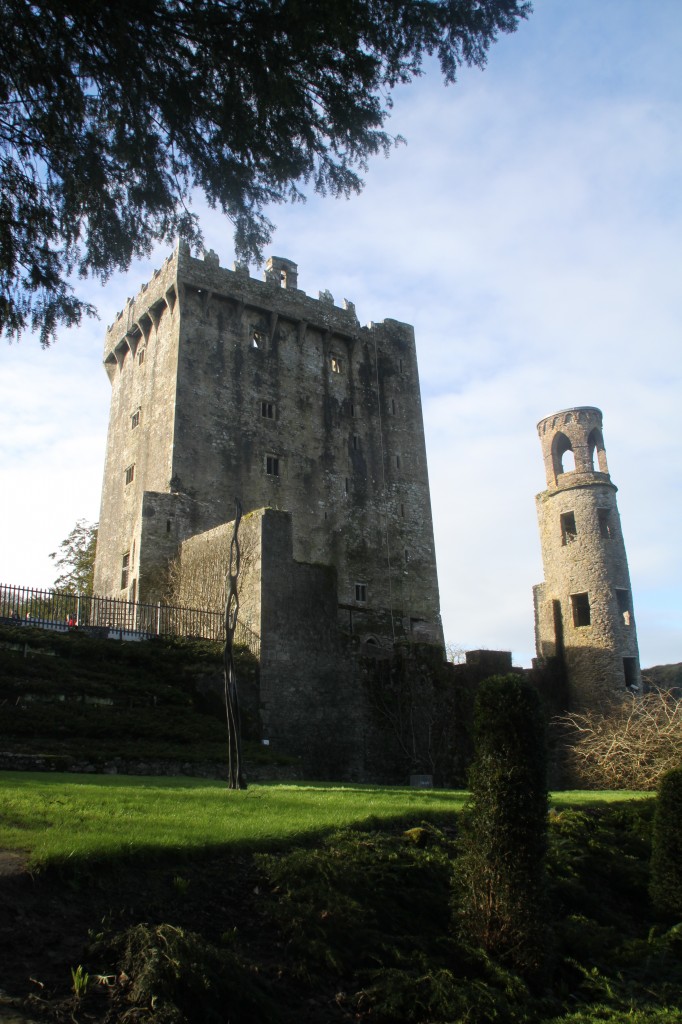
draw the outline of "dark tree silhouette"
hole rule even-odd
[[[225,700],[228,734],[228,789],[247,789],[247,784],[242,770],[241,759],[241,729],[236,672],[233,653],[233,644],[239,609],[238,586],[238,579],[240,568],[240,552],[238,532],[242,514],[241,501],[237,498],[235,502],[235,515],[233,535],[230,548],[226,585],[225,626],[226,640],[224,650],[224,674]]]
[[[195,187],[234,221],[237,257],[259,260],[274,228],[263,212],[268,204],[303,198],[306,187],[335,196],[359,192],[369,156],[389,149],[395,140],[385,130],[392,88],[419,75],[424,55],[436,53],[446,82],[453,82],[459,65],[485,65],[487,51],[500,32],[512,32],[531,9],[527,0],[253,0],[50,0],[0,0],[0,331],[11,338],[27,328],[39,331],[42,343],[48,345],[59,325],[71,325],[95,310],[74,293],[68,280],[74,273],[106,279],[113,270],[127,268],[133,257],[147,255],[155,242],[181,236],[200,244],[200,228],[187,203]]]

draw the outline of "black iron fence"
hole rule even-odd
[[[220,612],[159,604],[144,604],[95,596],[79,595],[53,590],[45,590],[0,584],[0,622],[18,625],[23,624],[63,632],[73,629],[80,629],[116,639],[142,640],[165,636],[201,638],[225,642],[224,615]],[[238,622],[234,637],[235,643],[246,646],[258,657],[260,653],[260,637],[244,624]]]

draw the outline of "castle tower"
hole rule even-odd
[[[575,407],[545,418],[538,424],[548,488],[536,497],[545,581],[534,588],[536,647],[539,660],[558,658],[564,665],[570,707],[574,709],[611,701],[627,691],[638,692],[642,686],[628,566],[616,500],[616,486],[611,482],[603,440],[601,411],[593,407]]]
[[[164,599],[168,565],[185,541],[233,519],[235,495],[241,497],[244,513],[268,507],[292,513],[294,557],[297,562],[332,567],[336,573],[339,625],[361,640],[379,642],[406,637],[442,644],[435,553],[415,341],[412,326],[392,320],[360,326],[352,302],[336,305],[329,291],[314,299],[298,288],[297,265],[286,258],[270,257],[262,281],[251,278],[247,267],[222,268],[215,252],[196,260],[183,242],[108,328],[103,361],[112,392],[95,573],[95,592],[108,597],[154,603]]]

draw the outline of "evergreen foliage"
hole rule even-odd
[[[111,943],[109,952],[118,956],[126,990],[126,1000],[135,1005],[153,1007],[156,1012],[148,1019],[163,1024],[205,1024],[225,1021],[257,1021],[261,1024],[281,1021],[278,1004],[257,975],[236,951],[217,947],[193,931],[165,923],[154,926],[139,924],[116,936]]]
[[[322,194],[347,196],[362,189],[361,173],[371,155],[388,151],[395,141],[385,130],[392,88],[419,75],[424,55],[437,54],[445,81],[452,83],[461,64],[482,66],[499,32],[512,32],[531,9],[527,0],[436,0],[423,4],[405,0],[229,0],[135,0],[35,3],[1,1],[0,62],[4,71],[0,85],[0,332],[12,337],[29,328],[40,332],[41,342],[48,345],[58,326],[75,324],[94,309],[73,293],[68,277],[75,273],[106,279],[116,269],[126,269],[133,257],[148,255],[154,242],[181,236],[198,243],[201,235],[196,216],[186,208],[195,187],[234,222],[237,257],[260,259],[273,227],[263,212],[267,204],[303,199],[305,185]]]
[[[545,864],[547,841],[547,803],[545,729],[537,692],[514,675],[492,677],[483,683],[477,697],[474,713],[475,758],[469,775],[473,806],[465,822],[461,854],[455,870],[460,902],[457,911],[461,933],[474,946],[480,946],[523,974],[534,976],[542,972],[548,941],[546,925],[547,911]]]
[[[682,767],[669,772],[662,780],[657,799],[653,825],[652,842],[650,895],[655,906],[661,913],[679,916],[682,912]]]

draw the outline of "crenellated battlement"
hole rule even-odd
[[[177,277],[177,248],[154,273],[151,280],[143,285],[135,298],[129,298],[123,310],[119,312],[113,323],[107,328],[104,350],[104,364],[111,381],[115,369],[121,369],[128,354],[135,356],[141,342],[147,342],[153,327],[157,325],[162,310],[169,308],[172,314],[175,308],[178,294]]]
[[[116,369],[120,370],[129,354],[135,356],[140,346],[146,343],[165,309],[174,317],[189,293],[201,296],[205,312],[215,303],[229,303],[235,316],[242,318],[247,310],[271,320],[275,317],[292,322],[301,336],[310,328],[323,333],[329,338],[336,337],[350,342],[360,338],[371,338],[377,332],[385,334],[384,327],[390,328],[390,336],[398,335],[414,348],[412,326],[393,320],[370,322],[365,328],[360,325],[353,302],[345,298],[339,307],[329,291],[320,291],[316,299],[298,288],[298,268],[296,263],[283,257],[270,257],[266,263],[262,280],[252,279],[247,266],[235,263],[232,270],[220,266],[219,256],[210,249],[202,258],[192,257],[188,244],[181,242],[134,298],[129,298],[124,308],[106,331],[104,364],[112,381]]]
[[[542,448],[548,487],[561,489],[598,479],[601,483],[610,481],[602,430],[602,411],[595,407],[584,406],[566,409],[542,419],[537,426]],[[570,467],[564,464],[567,456],[573,461]]]

